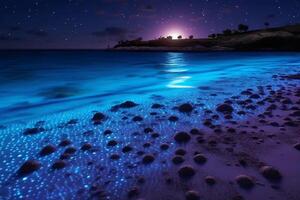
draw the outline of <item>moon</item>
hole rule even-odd
[[[173,39],[177,39],[177,37],[181,35],[182,36],[183,36],[183,32],[177,29],[173,29],[175,30],[171,30],[167,32],[166,36],[172,36]]]

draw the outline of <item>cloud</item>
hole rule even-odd
[[[124,39],[128,36],[129,32],[128,30],[120,27],[109,27],[105,28],[105,29],[101,31],[93,32],[93,35],[97,37],[106,37],[116,39]]]
[[[48,36],[48,33],[45,31],[41,29],[36,29],[38,30],[33,29],[31,30],[30,30],[26,32],[27,34],[32,35],[38,37],[44,37]]]

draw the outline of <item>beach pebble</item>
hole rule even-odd
[[[180,143],[184,143],[188,142],[191,138],[191,137],[188,133],[184,132],[178,132],[180,133],[176,133],[174,137],[175,141]]]
[[[92,119],[94,122],[101,122],[103,119],[104,121],[105,115],[99,112],[98,112],[96,113],[95,113]]]
[[[91,149],[92,147],[93,146],[89,143],[86,143],[81,146],[81,150],[86,151]]]
[[[184,156],[177,156],[179,155],[175,156],[172,158],[172,162],[175,164],[180,164],[184,162],[185,161],[183,157]]]
[[[120,104],[119,105],[120,108],[132,108],[138,106],[136,105],[139,105],[134,102],[130,101],[126,101]]]
[[[300,143],[296,143],[294,146],[294,148],[300,151]]]
[[[60,155],[60,159],[63,160],[69,159],[71,156],[71,155],[67,153],[64,153]]]
[[[63,147],[66,146],[70,145],[72,143],[69,139],[66,139],[62,140],[59,144],[59,146]]]
[[[108,135],[112,134],[112,131],[108,129],[103,132],[104,135]]]
[[[259,99],[261,97],[257,94],[254,94],[250,96],[250,98],[255,99]]]
[[[125,153],[132,151],[133,148],[131,146],[127,145],[128,146],[123,147],[122,152]]]
[[[143,160],[142,159],[143,164],[149,164],[153,162],[155,158],[152,154],[146,154],[148,155],[144,155]]]
[[[244,175],[240,175],[238,176],[237,176],[235,180],[236,180],[237,183],[241,188],[248,189],[252,188],[254,186],[254,182],[252,178],[250,176]]]
[[[134,187],[130,189],[127,194],[129,198],[131,198],[135,196],[139,195],[139,191],[138,187]]]
[[[57,170],[64,168],[66,166],[66,162],[63,160],[58,160],[56,161],[55,161],[51,167],[52,169]]]
[[[178,117],[176,116],[170,116],[168,119],[169,121],[174,122],[178,121]]]
[[[145,128],[144,131],[144,133],[149,133],[153,132],[153,129],[148,127],[149,128]]]
[[[144,119],[140,116],[136,116],[131,119],[135,122],[139,122],[143,120]]]
[[[179,176],[183,178],[190,178],[194,176],[196,172],[195,171],[193,167],[188,165],[181,167],[178,171]]]
[[[183,103],[185,104],[180,105],[178,109],[180,112],[185,113],[189,113],[193,111],[193,106],[192,105],[188,103]]]
[[[108,146],[112,147],[117,145],[119,143],[115,140],[111,140],[107,143],[107,147]]]
[[[154,109],[159,109],[165,107],[163,105],[155,103],[156,104],[153,104],[151,108]]]
[[[24,129],[26,130],[22,133],[25,135],[34,135],[44,131],[46,129],[42,128],[38,128],[36,127],[34,128],[30,128]]]
[[[232,106],[228,104],[222,104],[218,106],[216,110],[219,112],[223,113],[224,114],[231,114],[233,111],[234,110]]]
[[[193,158],[194,161],[199,164],[204,164],[207,160],[207,158],[202,154],[196,154]]]
[[[68,147],[64,152],[64,153],[73,154],[78,150],[74,147]]]
[[[191,191],[187,191],[185,195],[186,200],[199,200],[200,198],[200,196],[198,192],[197,191],[189,190]]]
[[[271,166],[264,166],[260,168],[260,171],[263,176],[270,181],[277,181],[281,180],[282,176],[280,172],[278,170]]]
[[[42,149],[39,153],[40,156],[44,156],[49,155],[55,152],[56,151],[56,147],[53,145],[46,145],[46,146],[42,148]]]
[[[120,155],[115,153],[116,154],[112,154],[110,157],[111,160],[116,160],[120,159]]]
[[[29,160],[24,163],[23,164],[19,169],[17,173],[21,176],[24,176],[30,174],[35,171],[39,169],[41,167],[41,163],[39,161],[35,160]]]
[[[210,176],[206,176],[205,178],[205,182],[209,185],[214,185],[216,183],[216,179],[214,177]]]
[[[162,150],[166,150],[169,149],[169,145],[165,143],[164,143],[160,145],[160,149]]]

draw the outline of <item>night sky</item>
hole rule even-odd
[[[30,49],[35,48],[50,49],[57,48],[74,48],[79,49],[86,48],[90,49],[101,48],[114,45],[116,41],[141,37],[144,39],[152,39],[160,36],[164,36],[173,31],[181,33],[185,38],[192,34],[195,37],[205,37],[211,33],[220,32],[226,28],[235,28],[238,24],[243,23],[249,25],[250,29],[262,28],[265,22],[269,22],[271,26],[277,26],[290,24],[294,24],[300,22],[300,0],[164,0],[154,0],[152,1],[138,0],[29,0],[0,0],[0,48],[5,49],[26,48]]]

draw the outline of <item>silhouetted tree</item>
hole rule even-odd
[[[223,32],[224,35],[231,35],[232,34],[232,30],[228,29],[225,29]]]
[[[267,29],[270,25],[270,23],[269,22],[265,22],[264,24]]]
[[[180,35],[176,38],[178,39],[182,39],[182,36]]]
[[[209,35],[208,36],[208,37],[213,39],[217,37],[217,35],[215,34],[211,34]]]
[[[172,40],[173,39],[172,36],[168,36],[167,38],[168,40]]]
[[[194,37],[195,36],[191,35],[190,34],[189,39],[193,39]]]
[[[249,28],[247,25],[243,24],[239,24],[238,26],[238,30],[241,32],[247,32]]]

